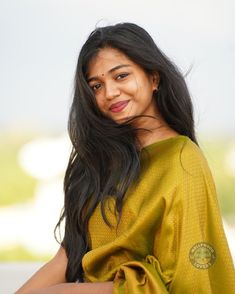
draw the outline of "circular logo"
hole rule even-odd
[[[193,266],[199,269],[207,269],[212,266],[215,261],[216,257],[216,254],[214,249],[212,246],[205,242],[199,242],[201,243],[197,243],[190,249],[189,256],[190,262],[191,262]]]

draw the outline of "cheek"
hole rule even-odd
[[[153,92],[152,87],[149,82],[149,81],[145,80],[147,81],[142,82],[139,87],[138,92],[139,90],[139,95],[138,95],[142,100],[144,99],[147,103],[147,101],[151,101],[153,97]]]
[[[98,106],[98,108],[102,111],[106,110],[105,109],[105,99],[100,96],[97,96],[96,98],[96,102]]]
[[[134,80],[129,81],[124,85],[122,86],[123,92],[124,92],[132,96],[136,97],[138,94],[139,90],[138,81],[136,79],[132,79]]]

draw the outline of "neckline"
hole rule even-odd
[[[140,150],[141,152],[147,150],[149,150],[157,146],[173,141],[183,138],[182,139],[188,138],[187,136],[179,134],[180,135],[178,135],[171,137],[161,140],[157,141],[145,146]]]

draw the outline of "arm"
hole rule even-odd
[[[205,160],[193,154],[189,153],[189,160],[182,151],[181,161],[185,171],[181,175],[178,172],[178,177],[181,177],[181,181],[176,190],[171,207],[170,213],[163,221],[164,225],[156,237],[155,244],[155,255],[159,261],[163,272],[169,279],[169,292],[178,294],[191,292],[196,294],[203,293],[213,294],[222,293],[235,293],[235,275],[231,257],[224,232],[214,184],[210,171]]]
[[[67,265],[67,257],[65,251],[61,246],[58,251],[54,257],[34,274],[19,290],[17,290],[16,294],[22,294],[27,293],[32,290],[48,287],[54,285],[61,283],[65,283],[66,281],[65,277],[65,273]]]
[[[67,263],[67,259],[66,254],[62,246],[54,257],[54,258],[47,263],[32,276],[15,294],[61,294],[65,293],[76,294],[76,293],[83,294],[91,293],[98,294],[112,294],[112,282],[96,283],[66,283],[65,274]]]
[[[33,291],[27,292],[29,294],[62,294],[66,293],[73,294],[112,294],[113,289],[112,282],[100,282],[96,283],[64,283],[49,287]]]

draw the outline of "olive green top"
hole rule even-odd
[[[110,222],[114,227],[110,228],[103,222],[99,204],[90,219],[89,224],[90,251],[83,258],[84,279],[89,282],[113,281],[113,293],[155,294],[159,293],[196,294],[229,294],[235,293],[235,274],[231,256],[228,247],[223,228],[214,184],[211,173],[206,160],[198,146],[185,136],[181,135],[148,145],[141,150],[141,179],[138,184],[130,187],[125,196],[121,221],[118,227],[115,227],[117,220],[114,213],[114,199],[110,197],[106,202],[106,214]]]

